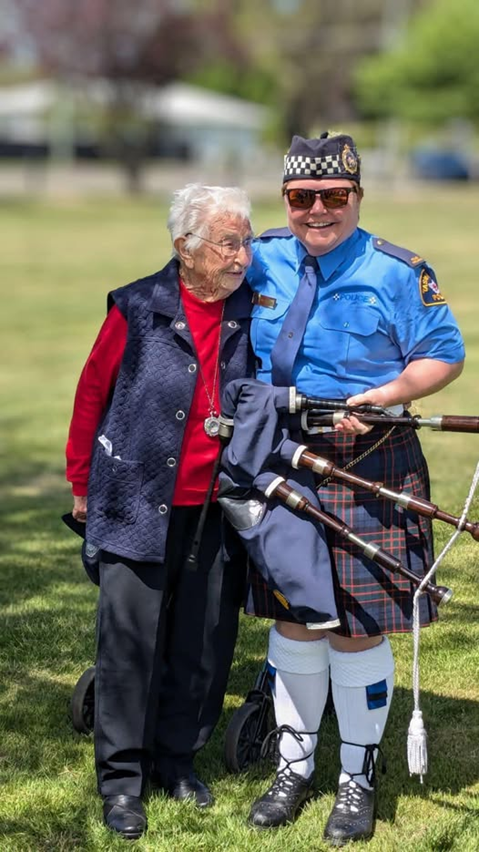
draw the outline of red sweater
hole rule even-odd
[[[218,348],[223,302],[206,303],[199,300],[180,283],[181,295],[187,320],[193,339],[199,364],[195,389],[183,439],[173,500],[173,505],[201,505],[204,501],[219,448],[219,439],[207,436],[202,425],[211,412],[204,381],[214,402],[216,412],[220,412]],[[66,451],[67,461],[67,479],[72,485],[72,493],[77,496],[86,495],[93,443],[99,423],[113,391],[118,375],[127,339],[127,322],[115,305],[105,320],[81,374],[76,392]],[[212,393],[215,384],[214,398]]]

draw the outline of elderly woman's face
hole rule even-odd
[[[320,195],[316,195],[313,206],[308,209],[296,209],[290,205],[286,194],[284,198],[288,221],[288,226],[291,231],[303,244],[310,255],[317,256],[324,255],[346,240],[356,229],[359,219],[359,212],[362,190],[358,193],[356,184],[352,181],[340,178],[336,179],[331,178],[326,180],[310,179],[301,179],[288,181],[286,190],[295,189],[318,190],[337,188],[352,188],[345,206],[334,209],[328,208],[323,202]]]
[[[220,214],[210,220],[208,229],[199,246],[191,252],[189,259],[183,261],[188,273],[185,283],[200,299],[210,302],[225,299],[241,285],[252,258],[251,240],[253,236],[250,220],[230,214]]]

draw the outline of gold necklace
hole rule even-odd
[[[225,303],[223,300],[221,315],[219,323],[218,342],[216,360],[214,371],[212,391],[210,395],[205,379],[200,359],[198,357],[198,363],[200,374],[209,405],[209,414],[203,421],[204,430],[209,437],[217,437],[219,432],[219,412],[216,411],[215,404],[215,395],[219,370],[219,363],[221,343],[221,336],[223,316],[224,314]]]

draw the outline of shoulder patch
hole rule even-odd
[[[412,268],[416,268],[426,263],[425,259],[409,250],[391,243],[380,238],[375,237],[373,240],[373,247],[377,250],[382,252],[404,262]]]
[[[422,302],[426,307],[435,306],[446,304],[446,300],[441,294],[437,283],[430,273],[427,269],[422,269],[419,279],[419,289]]]
[[[261,233],[257,238],[261,240],[270,238],[275,237],[291,237],[292,235],[291,231],[286,227],[277,228],[269,229]]]

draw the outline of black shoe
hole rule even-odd
[[[374,832],[375,814],[375,797],[374,790],[366,790],[351,779],[339,785],[337,796],[335,802],[324,831],[324,838],[329,841],[332,845],[341,846],[351,841],[370,838]]]
[[[137,839],[146,831],[147,825],[147,821],[142,802],[139,797],[124,795],[112,795],[103,798],[103,811],[104,821],[109,828],[127,839]]]
[[[168,795],[179,801],[194,801],[198,808],[206,808],[212,806],[214,802],[213,796],[210,790],[204,783],[200,781],[194,773],[190,772],[187,776],[178,778],[165,789]]]
[[[153,790],[163,790],[169,796],[179,801],[194,801],[197,807],[202,808],[210,807],[214,802],[213,794],[206,785],[198,779],[193,770],[185,771],[182,773],[166,779],[155,766],[150,773],[150,782]]]
[[[266,793],[254,802],[247,821],[254,826],[262,829],[279,827],[293,821],[299,809],[312,794],[312,788],[313,774],[307,779],[295,773],[289,769],[279,771],[272,785]]]

